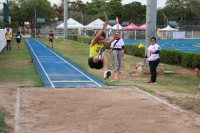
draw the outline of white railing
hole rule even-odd
[[[6,29],[0,29],[0,54],[6,45],[6,38],[5,37]]]

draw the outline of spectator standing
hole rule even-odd
[[[148,59],[146,60],[150,62],[149,63],[151,78],[150,81],[147,83],[152,84],[156,84],[156,82],[157,74],[156,69],[160,61],[160,56],[159,56],[161,48],[160,47],[156,42],[156,37],[152,37],[150,40],[151,44],[148,48],[147,50],[147,54],[144,59],[144,60]]]
[[[114,80],[118,80],[118,75],[120,74],[121,62],[121,58],[123,57],[124,53],[124,42],[122,38],[121,39],[120,34],[121,33],[117,32],[115,34],[116,41],[115,39],[111,44],[111,45],[110,49],[111,47],[110,53],[111,51],[113,55],[114,67],[114,71],[115,75],[114,76]]]

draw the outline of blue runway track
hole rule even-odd
[[[200,39],[187,39],[189,40],[183,39],[185,40],[181,39],[183,40],[157,40],[158,46],[159,44],[162,50],[162,48],[172,50],[176,50],[184,52],[200,52],[200,47],[195,46],[198,44],[200,44]],[[145,44],[145,40],[124,40],[124,43],[127,44],[139,44],[141,41],[144,45]]]
[[[64,58],[51,49],[48,48],[43,44],[37,40],[27,39],[26,42],[27,47],[30,53],[34,63],[42,82],[45,88],[46,87],[57,88],[70,87],[74,87],[72,88],[79,87],[85,87],[83,88],[90,87],[103,87],[107,86],[89,74],[82,70],[78,67],[68,60]]]

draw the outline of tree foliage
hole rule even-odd
[[[119,19],[120,23],[125,22],[134,23],[140,25],[145,23],[146,16],[146,5],[143,5],[139,2],[132,2],[128,4],[122,5],[122,0],[93,0],[90,2],[83,3],[81,0],[72,1],[68,0],[68,18],[72,18],[76,20],[81,23],[83,20],[83,24],[86,25],[98,18],[102,19],[103,21],[109,19],[115,19],[116,15]],[[57,16],[58,20],[63,20],[64,14],[63,16],[64,10],[64,0],[60,0],[60,4],[54,4],[52,7],[48,0],[10,0],[9,3],[10,15],[13,22],[17,22],[19,25],[23,25],[24,20],[33,23],[36,10],[37,18],[53,19]],[[157,9],[157,25],[165,25],[168,23],[167,20],[176,20],[180,25],[193,24],[199,24],[200,16],[199,12],[200,6],[200,0],[167,0],[165,7]],[[163,16],[166,15],[167,19]]]

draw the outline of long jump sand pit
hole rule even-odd
[[[200,133],[200,116],[191,112],[187,111],[182,112],[166,105],[162,103],[150,96],[136,89],[123,87],[118,89],[110,88],[80,88],[46,89],[18,89],[18,99],[16,104],[15,123],[15,132],[20,133]]]

